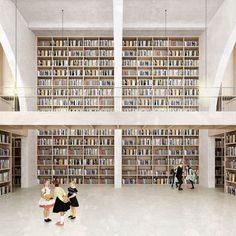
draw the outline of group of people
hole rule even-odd
[[[72,220],[76,219],[76,213],[77,215],[76,208],[80,206],[79,205],[76,195],[78,191],[76,188],[75,183],[74,181],[71,181],[68,189],[68,193],[65,192],[64,189],[59,186],[59,182],[55,179],[52,183],[54,187],[54,192],[52,195],[50,187],[50,181],[46,180],[43,187],[41,191],[41,197],[39,202],[39,206],[43,208],[44,220],[47,223],[53,221],[49,218],[50,210],[52,207],[53,209],[53,213],[59,213],[60,217],[60,221],[59,221],[55,224],[58,226],[64,226],[64,216],[66,212],[70,209],[71,213],[68,218]]]
[[[177,167],[171,170],[172,178],[171,185],[172,189],[174,185],[175,184],[179,191],[183,190],[182,186],[183,182],[183,166],[181,162]],[[194,189],[194,185],[196,182],[197,178],[196,174],[193,170],[188,164],[186,167],[187,176],[186,177],[186,182],[191,184],[191,189]]]

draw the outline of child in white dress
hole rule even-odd
[[[44,217],[44,221],[48,223],[49,222],[52,220],[49,217],[50,211],[50,207],[51,209],[54,205],[55,201],[53,198],[53,194],[52,196],[50,188],[50,184],[49,180],[46,180],[44,184],[44,186],[41,191],[41,197],[39,201],[39,207],[41,207],[45,210],[43,211]]]

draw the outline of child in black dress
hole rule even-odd
[[[80,206],[79,205],[78,201],[76,197],[76,195],[78,191],[76,188],[75,183],[75,181],[71,181],[70,183],[70,187],[68,189],[68,197],[70,200],[71,215],[68,217],[71,219],[75,219],[76,217],[76,208]]]

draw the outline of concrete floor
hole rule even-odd
[[[60,228],[54,225],[59,217],[53,213],[51,215],[53,222],[47,224],[43,222],[42,211],[38,206],[38,202],[40,193],[40,187],[28,189],[19,189],[8,195],[0,196],[0,235],[5,236],[51,236],[56,235],[71,236],[73,235],[84,236],[167,236],[171,235],[178,236],[214,236],[228,236],[235,235],[236,225],[236,197],[231,196],[223,193],[218,190],[212,190],[201,188],[193,190],[185,189],[181,192],[172,189],[168,186],[139,185],[137,186],[126,186],[121,189],[116,190],[111,186],[79,186],[79,198],[80,206],[77,219],[73,222],[67,219],[64,228]]]

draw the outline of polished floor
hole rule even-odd
[[[184,188],[184,191],[180,192],[167,186],[146,186],[140,185],[136,186],[126,186],[121,189],[115,189],[111,186],[80,186],[78,198],[80,203],[77,220],[73,221],[66,219],[64,228],[57,227],[55,223],[59,217],[55,214],[51,213],[52,223],[43,223],[42,211],[38,206],[40,191],[39,187],[28,189],[19,189],[8,195],[0,196],[0,235],[5,236],[52,236],[56,235],[71,236],[75,235],[82,236],[167,236],[171,235],[178,236],[231,236],[235,236],[236,224],[236,197],[225,194],[219,190],[199,188],[192,190]]]

